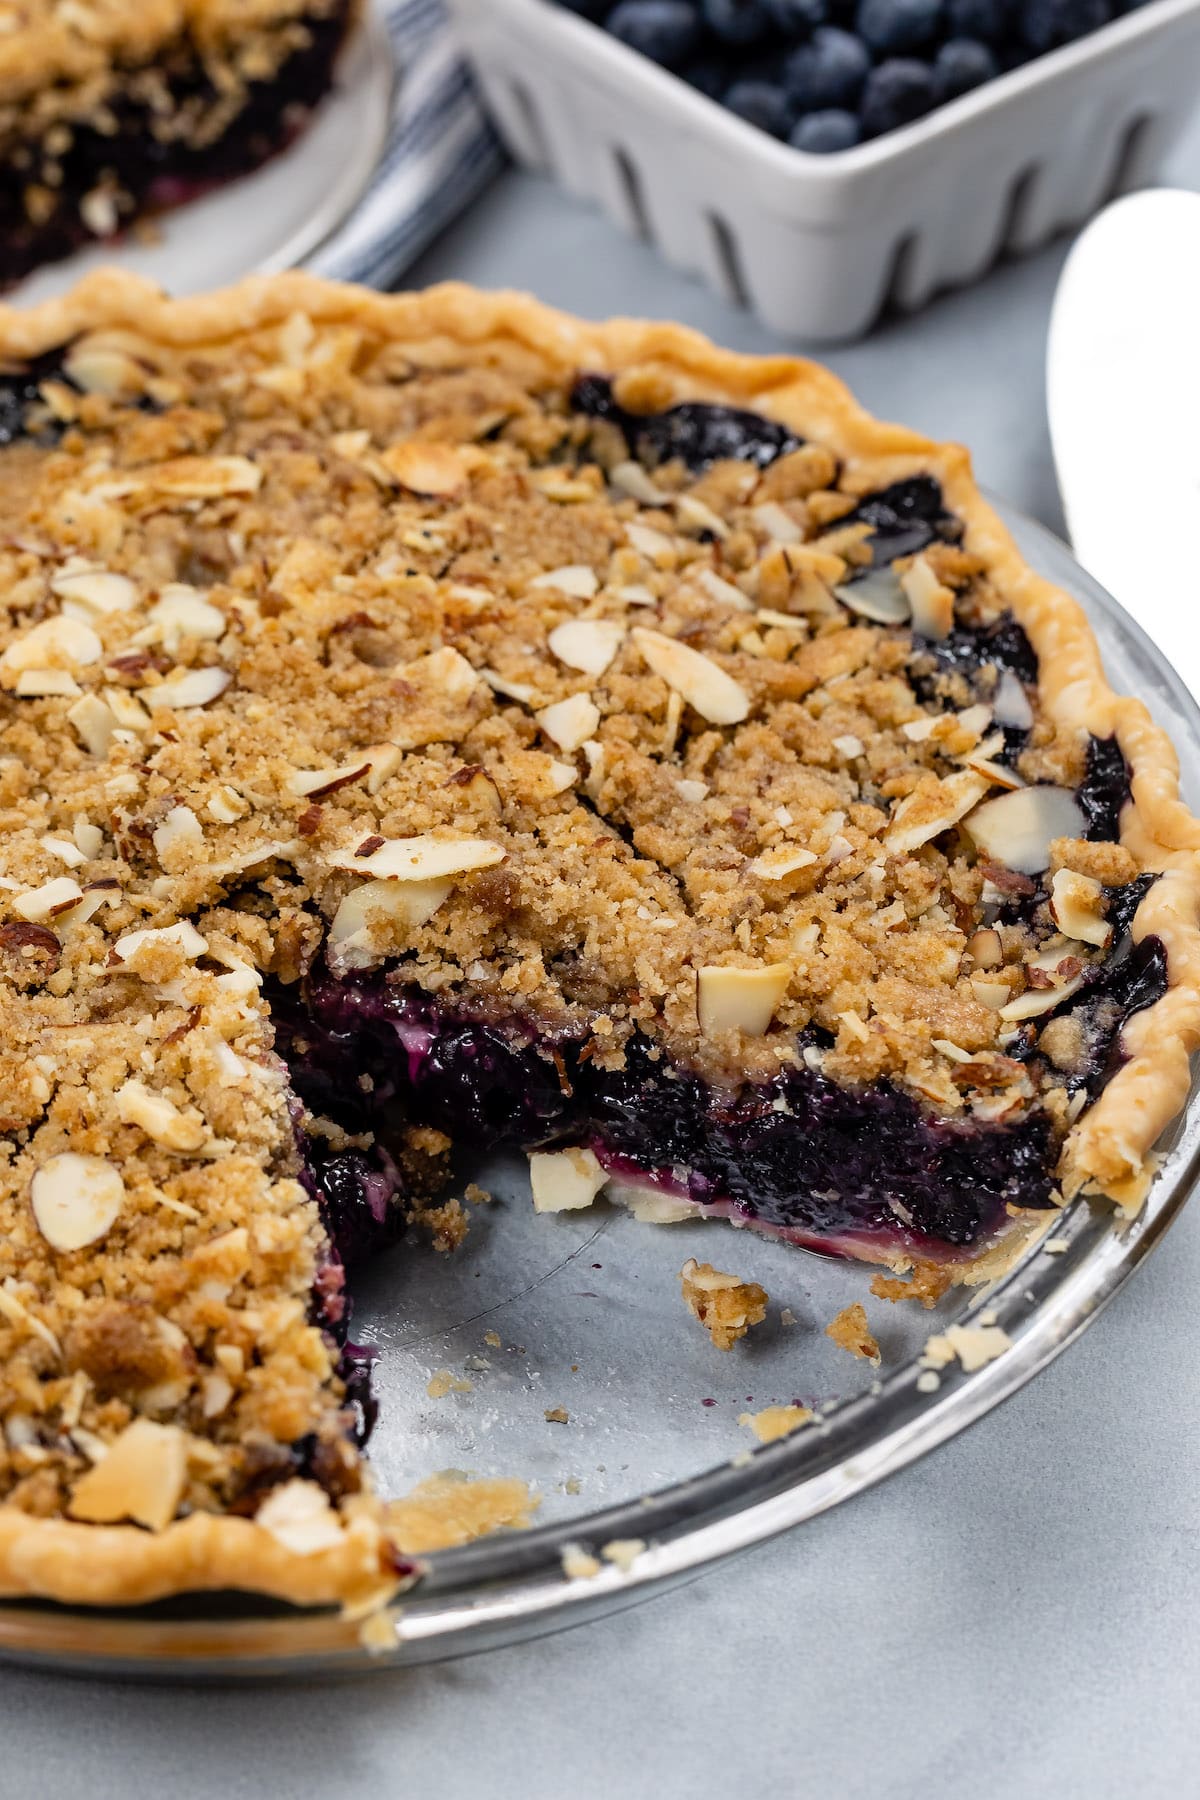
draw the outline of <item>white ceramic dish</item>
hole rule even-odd
[[[671,264],[701,276],[729,299],[746,302],[781,334],[820,340],[852,338],[868,329],[885,305],[919,307],[938,289],[977,278],[1004,251],[1026,251],[1087,216],[1110,196],[1147,182],[1196,106],[1200,43],[1200,0],[1156,0],[1077,43],[1041,57],[906,128],[828,158],[804,155],[743,122],[582,19],[546,0],[447,0],[489,106],[515,158],[553,173],[571,192],[599,203],[622,227],[653,239]]]
[[[1194,1090],[1188,1112],[1163,1141],[1164,1166],[1141,1216],[1123,1229],[1081,1201],[1054,1218],[1052,1248],[1039,1244],[991,1291],[952,1291],[932,1313],[870,1298],[870,1272],[711,1221],[650,1228],[602,1205],[583,1213],[534,1216],[522,1160],[495,1161],[475,1173],[497,1199],[474,1211],[468,1243],[451,1258],[402,1244],[354,1280],[353,1338],[380,1346],[375,1385],[382,1407],[370,1451],[380,1490],[396,1495],[443,1469],[529,1477],[542,1497],[537,1526],[432,1556],[425,1579],[388,1612],[391,1643],[367,1652],[355,1623],[330,1612],[300,1613],[254,1600],[203,1596],[117,1614],[0,1602],[0,1657],[97,1674],[175,1679],[333,1673],[445,1658],[552,1630],[625,1606],[722,1558],[817,1515],[897,1471],[971,1424],[1016,1391],[1076,1338],[1161,1238],[1190,1194],[1200,1169],[1200,1111]],[[1186,798],[1200,800],[1200,710],[1150,641],[1043,529],[1005,512],[1029,561],[1087,605],[1113,683],[1144,698],[1181,750]],[[678,1269],[690,1254],[762,1282],[772,1297],[768,1320],[731,1354],[718,1353],[681,1304]],[[928,1334],[986,1313],[1012,1340],[1002,1354],[972,1374],[955,1365],[927,1392],[917,1360]],[[831,1345],[822,1328],[852,1299],[864,1300],[886,1358],[878,1372]],[[822,1419],[786,1440],[757,1449],[738,1414],[792,1399],[816,1406]],[[565,1575],[562,1552],[573,1542],[598,1552],[613,1539],[643,1541],[643,1551],[581,1580]],[[429,1377],[444,1368],[470,1389],[430,1398]],[[566,1424],[545,1418],[562,1407]]]
[[[20,304],[33,304],[63,293],[93,268],[115,265],[146,277],[179,296],[227,285],[251,273],[270,273],[299,265],[340,225],[365,191],[385,143],[396,72],[389,37],[376,11],[370,7],[340,56],[334,85],[297,141],[258,170],[158,218],[153,242],[142,242],[133,232],[120,240],[87,247],[69,258],[40,269],[3,297]]]

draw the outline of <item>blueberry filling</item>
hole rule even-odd
[[[1088,821],[1087,838],[1096,841],[1118,841],[1120,834],[1120,813],[1130,797],[1130,772],[1116,737],[1102,739],[1092,736],[1089,740],[1084,778],[1077,791],[1077,799]]]
[[[870,542],[873,564],[877,567],[903,557],[915,555],[936,541],[957,542],[962,536],[962,523],[945,508],[940,484],[927,474],[901,480],[867,496],[838,521],[839,526],[863,521],[872,527]]]
[[[58,348],[18,366],[0,366],[0,446],[6,446],[27,435],[29,414],[35,408],[45,409],[41,393],[42,384],[53,379],[74,390],[74,385],[64,373],[62,364],[63,350]],[[62,426],[50,417],[35,433],[39,443],[52,443],[61,434]]]
[[[186,40],[163,53],[153,90],[137,85],[133,75],[107,106],[103,128],[82,121],[70,127],[68,147],[53,154],[53,182],[38,181],[40,147],[20,141],[0,152],[0,288],[15,283],[42,264],[71,254],[92,237],[80,205],[100,184],[120,195],[121,223],[142,211],[161,209],[256,167],[291,141],[304,116],[328,91],[337,52],[347,28],[349,7],[342,3],[329,17],[304,19],[306,39],[269,78],[248,83],[246,104],[217,140],[195,144],[154,130],[161,110],[173,117],[204,117],[222,102],[200,49]],[[53,197],[53,209],[32,219],[24,198],[32,182]]]
[[[1050,1205],[1051,1124],[1037,1111],[1015,1125],[986,1126],[932,1120],[907,1096],[885,1083],[858,1090],[840,1087],[807,1065],[781,1072],[773,1081],[725,1092],[670,1064],[643,1037],[631,1039],[622,1069],[600,1068],[583,1038],[553,1037],[518,1017],[498,1023],[435,1000],[394,979],[368,974],[340,981],[322,969],[309,982],[302,1051],[294,1040],[289,1062],[298,1092],[345,1094],[350,1070],[371,1075],[370,1101],[351,1110],[385,1132],[399,1114],[452,1131],[458,1142],[481,1149],[587,1142],[614,1171],[638,1174],[698,1202],[809,1241],[859,1237],[903,1242],[929,1255],[975,1244],[1001,1225],[1008,1205],[1036,1208]],[[341,1206],[335,1216],[352,1252],[388,1231],[369,1186],[360,1190],[358,1219]]]
[[[616,401],[609,378],[592,373],[578,377],[569,400],[573,411],[614,424],[621,431],[632,453],[653,467],[679,458],[690,470],[701,470],[713,462],[728,459],[743,461],[764,469],[780,456],[799,448],[802,440],[781,425],[748,411],[720,405],[687,402],[657,414],[631,414]]]

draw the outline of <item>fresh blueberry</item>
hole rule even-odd
[[[724,43],[739,46],[747,46],[759,43],[771,32],[772,19],[764,0],[701,0],[701,11],[704,21],[714,36]]]
[[[942,22],[942,0],[861,0],[855,20],[858,34],[875,54],[882,57],[902,56],[922,50],[938,37]]]
[[[699,16],[688,0],[621,0],[606,20],[606,29],[621,41],[663,66],[675,68],[695,53],[701,41],[702,27]]]
[[[1023,0],[1019,17],[1019,35],[1024,44],[1035,53],[1041,53],[1083,37],[1107,23],[1112,15],[1110,0]]]
[[[955,98],[995,78],[1000,72],[995,56],[986,45],[968,38],[955,38],[947,41],[939,48],[933,64],[933,77],[936,102],[940,104]]]
[[[802,38],[816,27],[824,23],[829,16],[829,0],[763,0],[777,30],[792,38]]]
[[[794,113],[782,88],[774,84],[758,80],[744,79],[733,82],[724,96],[724,107],[743,119],[776,137],[786,137],[793,120]]]
[[[1012,6],[1009,0],[946,0],[945,13],[947,31],[950,38],[969,38],[994,46],[1001,44],[1010,33],[1012,25]]]
[[[914,59],[892,58],[881,63],[869,72],[864,88],[860,108],[860,119],[864,138],[873,138],[912,122],[927,113],[935,102],[932,72],[927,64]]]
[[[794,50],[784,64],[783,81],[794,107],[803,112],[834,108],[852,107],[856,104],[870,66],[870,56],[861,41],[849,33],[834,27],[823,27],[814,31],[811,40]]]
[[[690,85],[713,100],[719,100],[724,93],[728,80],[728,71],[722,58],[702,56],[686,63],[678,70],[679,75]]]
[[[792,131],[789,141],[797,149],[814,154],[831,154],[851,148],[860,141],[861,133],[858,120],[851,112],[838,108],[828,108],[809,113],[799,121]]]

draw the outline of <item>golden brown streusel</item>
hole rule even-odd
[[[680,1272],[683,1299],[689,1310],[709,1334],[715,1347],[727,1351],[766,1317],[768,1294],[758,1283],[742,1281],[738,1276],[718,1270],[712,1265],[689,1258]]]

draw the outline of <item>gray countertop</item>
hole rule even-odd
[[[330,1687],[166,1690],[70,1681],[14,1670],[0,1672],[4,1794],[234,1800],[338,1800],[344,1796],[549,1800],[777,1792],[854,1800],[972,1794],[991,1800],[1149,1800],[1198,1792],[1194,1715],[1200,1673],[1200,1437],[1195,1433],[1193,1315],[1200,1286],[1200,1210],[1191,1209],[1158,1255],[1079,1344],[1004,1409],[888,1485],[639,1609],[535,1643],[442,1666]],[[1051,525],[1061,524],[1044,419],[1042,365],[1049,308],[1062,246],[996,272],[986,283],[826,357],[874,412],[972,445],[981,481]],[[735,348],[777,350],[779,341],[541,182],[510,175],[423,260],[415,282],[451,276],[535,289],[546,299],[591,316],[628,311],[685,319]],[[1176,184],[1200,188],[1200,119],[1169,170]]]

